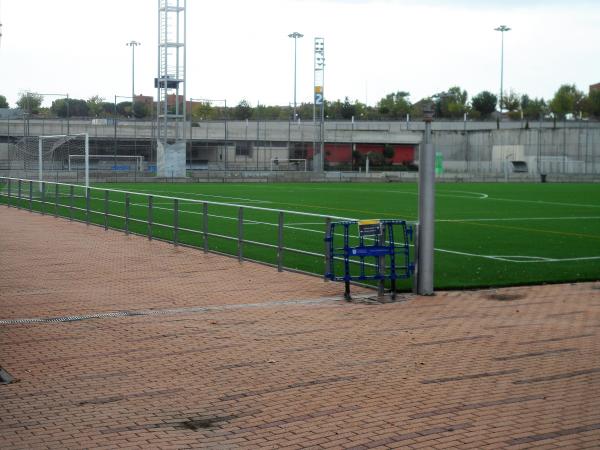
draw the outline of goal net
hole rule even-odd
[[[113,170],[134,171],[141,172],[143,167],[143,156],[125,155],[106,155],[90,154],[88,157],[90,166],[99,170]],[[68,157],[68,170],[84,169],[85,164],[85,155],[77,154],[70,154]]]
[[[89,135],[85,134],[40,136],[28,136],[24,137],[10,148],[9,153],[10,166],[11,172],[17,174],[19,178],[36,179],[41,183],[45,180],[51,181],[55,178],[49,175],[71,170],[70,163],[72,155],[77,155],[83,163],[81,168],[85,171],[85,186],[89,187]]]
[[[270,162],[270,171],[307,171],[307,159],[290,159],[272,158]]]

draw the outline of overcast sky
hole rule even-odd
[[[305,34],[298,42],[298,103],[312,100],[313,68],[313,40],[316,36],[325,38],[325,97],[330,100],[347,97],[374,105],[384,94],[400,90],[409,91],[412,102],[457,85],[468,91],[470,97],[484,90],[499,92],[500,75],[501,34],[493,29],[503,24],[513,29],[505,34],[504,87],[534,97],[550,98],[562,83],[575,84],[586,93],[590,84],[600,82],[600,1],[586,0],[251,0],[187,0],[188,98],[226,99],[232,106],[244,98],[254,106],[258,103],[286,105],[293,101],[293,40],[286,35],[295,31]],[[70,97],[86,99],[97,94],[111,102],[115,95],[129,96],[131,91],[131,49],[124,44],[132,39],[143,43],[136,50],[136,94],[155,95],[153,81],[157,71],[157,0],[0,0],[0,20],[3,24],[0,48],[0,91],[13,107],[19,92],[28,90],[43,93],[69,93]],[[45,105],[56,97],[46,96]]]

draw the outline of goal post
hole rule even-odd
[[[271,158],[270,163],[270,171],[307,171],[307,159],[293,159]]]
[[[65,156],[69,158],[69,171],[70,169],[70,157],[74,147],[79,151],[79,155],[84,159],[84,178],[85,188],[89,187],[89,133],[79,133],[81,134],[63,135],[46,135],[38,136],[38,153],[37,157],[39,186],[41,191],[44,178],[44,170],[45,166],[52,166],[45,169],[49,170],[55,168],[60,164],[64,170]],[[80,144],[81,139],[83,139],[83,145]]]

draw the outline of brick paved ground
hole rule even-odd
[[[245,262],[240,273],[238,261],[96,228],[4,207],[0,208],[0,365],[20,381],[0,387],[0,448],[356,448],[600,448],[600,282],[463,292],[443,292],[434,297],[409,297],[403,302],[381,305],[349,304],[339,300],[342,286]],[[13,323],[9,320],[98,314],[129,310],[129,315],[60,322]]]

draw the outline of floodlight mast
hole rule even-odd
[[[503,72],[504,50],[504,32],[508,32],[512,29],[504,25],[501,25],[493,30],[501,32],[501,65],[500,88],[500,97],[499,101],[500,113],[501,115],[503,111]]]
[[[133,49],[132,50],[132,109],[133,109],[135,101],[135,47],[141,45],[141,43],[134,40],[131,41],[125,44]]]
[[[324,38],[316,37],[314,40],[314,91],[313,114],[313,119],[315,132],[315,136],[313,148],[314,152],[313,157],[313,170],[319,172],[324,171],[324,79],[324,69],[325,65],[324,46]],[[317,152],[317,144],[319,149]]]
[[[297,39],[301,38],[305,35],[297,32],[292,33],[287,36],[294,39],[294,98],[293,117],[294,122],[298,119],[297,114],[297,103],[296,99],[297,83]]]

